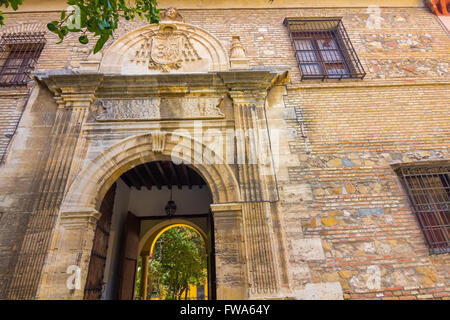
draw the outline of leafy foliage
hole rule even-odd
[[[5,6],[7,9],[10,5],[11,6],[13,10],[18,10],[19,5],[23,4],[22,3],[22,0],[0,0],[0,7]],[[4,12],[0,11],[0,25],[4,25],[4,18],[3,13]]]
[[[203,285],[207,278],[207,256],[204,241],[198,233],[187,227],[174,227],[163,233],[156,242],[154,249],[154,257],[149,261],[148,270],[151,285],[147,299],[149,299],[152,291],[157,295],[166,299],[174,299],[179,300],[186,296],[190,285]],[[140,279],[139,273],[137,279]],[[138,282],[136,287],[139,288]]]
[[[108,40],[113,37],[114,32],[118,27],[120,19],[133,20],[137,17],[147,20],[150,23],[159,23],[159,11],[156,0],[135,0],[134,5],[125,0],[67,0],[68,6],[72,6],[71,10],[65,10],[61,12],[60,19],[52,21],[47,24],[47,28],[58,36],[60,40],[60,44],[69,33],[79,33],[79,43],[85,44],[89,43],[89,34],[98,38],[94,47],[94,53],[100,51]],[[10,5],[15,11],[22,4],[22,0],[0,0],[0,6],[8,7]],[[4,25],[4,16],[0,11],[0,25]]]

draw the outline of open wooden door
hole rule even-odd
[[[97,224],[90,260],[87,278],[84,291],[84,300],[99,300],[102,295],[104,275],[107,251],[108,247],[109,235],[111,224],[111,220],[113,212],[116,184],[113,184],[105,196],[100,208],[101,216]]]
[[[208,300],[216,300],[216,275],[215,252],[215,244],[214,225],[214,221],[212,213],[210,212],[207,219],[209,230],[208,234],[211,247],[210,253],[208,257],[208,277],[209,275],[208,284]]]
[[[137,263],[140,228],[140,220],[130,212],[127,215],[124,232],[123,243],[120,266],[119,282],[117,298],[121,300],[132,300],[134,297]]]

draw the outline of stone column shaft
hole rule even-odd
[[[142,264],[141,268],[140,291],[141,300],[145,300],[147,299],[148,285],[148,263],[149,255],[144,253],[141,257]]]

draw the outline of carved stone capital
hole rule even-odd
[[[95,225],[100,218],[101,214],[96,210],[92,208],[75,208],[72,210],[70,209],[62,211],[60,214],[60,224],[67,229],[76,229],[85,227],[91,225]]]
[[[229,95],[232,100],[234,105],[238,107],[260,106],[263,106],[267,95],[267,91],[252,91],[248,92],[236,91],[230,91]]]
[[[237,215],[240,215],[240,213],[242,209],[242,204],[240,203],[226,203],[222,204],[218,203],[219,204],[211,204],[211,210],[214,216],[227,216],[227,212],[229,216]]]
[[[234,70],[230,72],[218,72],[217,74],[222,80],[224,84],[230,90],[230,95],[237,96],[243,93],[249,94],[250,92],[254,95],[258,95],[265,92],[266,93],[272,87],[279,84],[289,78],[288,75],[287,67],[272,67],[270,68],[257,68],[246,70]]]
[[[89,108],[95,99],[95,94],[98,88],[101,84],[103,80],[103,74],[94,73],[92,74],[84,74],[81,76],[77,75],[70,71],[65,70],[63,71],[48,71],[35,74],[36,79],[46,84],[47,86],[52,92],[60,108]]]
[[[95,95],[92,91],[92,93],[76,93],[74,94],[70,93],[64,94],[66,93],[62,93],[59,101],[60,101],[64,102],[59,106],[67,108],[89,108],[95,99]]]

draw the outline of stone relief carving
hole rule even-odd
[[[162,120],[193,119],[204,119],[223,118],[225,117],[220,108],[223,103],[224,99],[219,97],[213,98],[159,98],[137,99],[97,99],[92,108],[97,115],[95,120],[100,121],[152,120]]]
[[[232,39],[232,47],[230,51],[230,65],[231,69],[248,69],[249,67],[249,60],[246,56],[245,50],[240,40],[240,36],[233,36]]]
[[[175,7],[170,7],[166,9],[161,11],[160,16],[160,20],[163,21],[175,21],[184,22],[184,20],[180,13],[179,12]]]
[[[201,99],[195,98],[185,98],[184,101],[182,110],[185,117],[194,117],[192,118],[201,117],[222,117],[225,115],[221,111],[219,107],[223,99],[219,100],[219,102],[217,98],[210,99],[212,98]]]
[[[202,59],[192,44],[189,37],[186,33],[177,30],[176,26],[171,24],[162,24],[160,28],[157,32],[151,31],[140,35],[145,39],[131,60],[137,64],[147,64],[147,67],[151,70],[158,70],[162,72],[168,72],[171,70],[176,70],[181,68],[184,62],[194,62]]]
[[[154,132],[153,131],[151,135],[152,139],[152,151],[156,153],[162,153],[164,150],[165,146],[165,142],[166,132],[158,131]]]
[[[223,45],[216,37],[205,30],[190,24],[184,23],[179,13],[173,8],[169,8],[162,13],[161,22],[157,24],[150,24],[127,33],[122,36],[105,51],[98,71],[109,74],[119,74],[126,75],[172,73],[193,73],[222,71],[229,70],[229,62],[228,54]]]
[[[96,119],[100,121],[128,120],[139,119],[156,119],[160,118],[160,111],[159,106],[160,102],[160,98],[149,98],[151,99],[118,100],[98,99],[95,104],[100,104],[106,110],[99,114]]]

